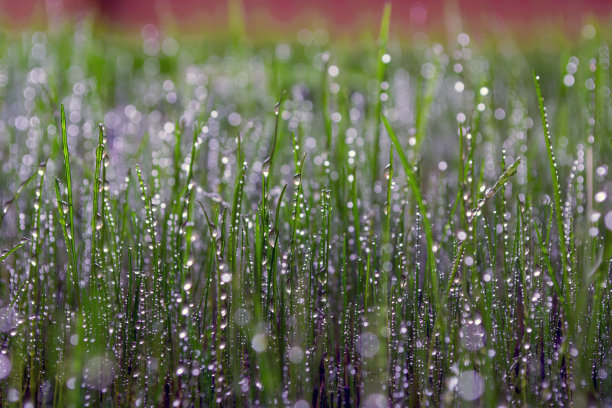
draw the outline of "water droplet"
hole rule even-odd
[[[391,164],[387,164],[387,165],[384,170],[384,175],[385,179],[389,179],[390,175],[391,168]]]
[[[262,167],[262,173],[265,178],[267,178],[269,174],[270,168],[270,158],[268,158],[263,162]]]
[[[321,283],[319,284],[325,285],[327,282],[328,276],[327,272],[325,268],[322,268],[319,272],[317,276],[318,280]]]
[[[232,275],[228,272],[226,272],[221,275],[221,281],[224,283],[229,283],[231,281],[232,277]]]
[[[293,182],[296,187],[301,183],[301,173],[296,173],[293,177]]]
[[[97,231],[101,230],[104,224],[104,223],[100,215],[98,213],[96,225],[95,226]]]
[[[607,196],[605,191],[600,191],[595,194],[595,201],[599,203],[605,201]]]

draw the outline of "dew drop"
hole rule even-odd
[[[262,167],[262,173],[265,178],[267,178],[269,174],[270,168],[270,158],[268,158],[263,162]]]

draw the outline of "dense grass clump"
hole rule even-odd
[[[580,46],[522,52],[507,44],[475,47],[464,32],[447,46],[422,40],[412,43],[388,35],[388,9],[377,41],[364,39],[359,47],[330,42],[319,32],[301,31],[297,41],[256,46],[241,38],[212,43],[180,42],[147,26],[140,44],[118,41],[97,33],[86,23],[20,37],[2,37],[0,48],[0,248],[8,249],[0,257],[0,405],[26,407],[307,406],[600,406],[612,404],[612,187],[609,176],[612,155],[609,50],[605,37],[582,38]]]

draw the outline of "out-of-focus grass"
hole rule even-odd
[[[9,249],[0,256],[0,402],[22,406],[161,406],[260,405],[275,406],[560,405],[612,404],[610,378],[612,213],[608,172],[612,155],[608,40],[588,30],[578,46],[526,52],[473,45],[466,33],[457,33],[457,43],[410,43],[388,33],[388,8],[377,40],[364,40],[357,48],[319,41],[312,32],[302,31],[298,41],[253,46],[236,34],[225,41],[180,41],[148,27],[140,44],[98,34],[88,22],[1,41],[0,76],[0,247]]]

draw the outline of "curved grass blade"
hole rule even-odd
[[[521,158],[519,157],[511,166],[506,169],[498,179],[493,186],[486,190],[484,198],[478,200],[477,205],[470,213],[468,217],[468,222],[472,222],[479,213],[484,206],[505,184],[516,172],[519,164],[520,164]]]
[[[377,64],[377,72],[378,94],[375,111],[375,117],[376,123],[375,136],[372,153],[372,162],[373,166],[372,177],[373,175],[372,182],[373,187],[379,176],[378,173],[378,164],[380,148],[380,141],[381,127],[380,118],[382,111],[382,103],[381,94],[384,92],[380,85],[384,80],[388,64],[383,58],[386,52],[386,48],[388,39],[391,10],[391,3],[387,3],[384,8],[380,26],[379,41],[379,48]]]
[[[3,251],[0,255],[0,262],[1,262],[24,245],[29,242],[31,241],[27,238],[23,238],[20,243],[13,247],[13,248]]]
[[[262,172],[264,173],[266,190],[269,183],[269,173],[271,169],[276,148],[279,131],[280,110],[285,99],[286,95],[286,91],[283,90],[275,108],[275,125],[273,139],[270,148],[270,152],[268,156],[264,161],[262,165]]]
[[[70,233],[72,238],[71,243],[73,253],[75,252],[74,239],[75,236],[74,231],[73,199],[71,175],[70,160],[68,148],[66,124],[66,120],[64,106],[61,104],[61,131],[63,151],[67,191],[68,191],[67,201],[68,207],[68,218]],[[75,282],[78,282],[78,271],[75,270]]]
[[[433,237],[431,224],[427,216],[427,212],[417,180],[413,170],[404,153],[401,145],[396,135],[387,118],[383,115],[380,115],[388,134],[399,157],[406,175],[409,187],[415,199],[419,211],[421,215],[423,224],[425,229],[427,248],[427,268],[429,272],[429,276],[432,287],[433,296],[436,304],[438,303],[438,278],[434,259],[433,246]]]
[[[1,226],[6,214],[12,205],[19,197],[22,192],[35,177],[37,174],[41,174],[42,171],[43,173],[47,163],[46,161],[39,165],[38,169],[24,181],[21,183],[14,196],[3,204],[1,213],[0,214],[0,226]]]
[[[565,230],[563,222],[561,193],[557,168],[556,160],[553,153],[549,125],[547,117],[546,109],[540,86],[539,77],[534,71],[533,75],[537,96],[542,125],[546,146],[553,187],[554,205],[555,218],[559,236],[559,242],[561,254],[562,288],[563,294],[568,290],[569,280],[568,274],[566,268],[566,263],[568,256],[566,241]]]

